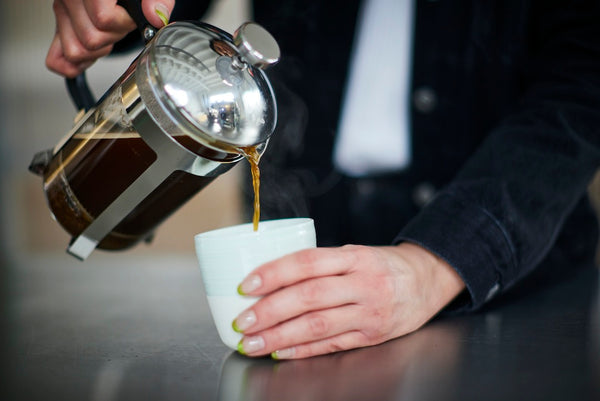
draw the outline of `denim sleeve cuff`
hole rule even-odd
[[[491,215],[478,205],[468,203],[449,193],[442,193],[430,202],[401,232],[395,239],[395,244],[404,241],[418,244],[448,262],[457,272],[465,283],[468,295],[450,304],[444,311],[461,312],[478,309],[487,301],[494,297],[502,288],[502,282],[511,279],[503,276],[503,272],[514,271],[514,252],[510,241],[501,224]]]

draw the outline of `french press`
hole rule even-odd
[[[43,177],[43,187],[52,215],[73,238],[66,251],[83,261],[96,249],[124,249],[151,237],[157,226],[194,195],[244,157],[244,150],[252,146],[262,153],[274,129],[277,115],[274,93],[263,69],[279,60],[279,47],[271,35],[261,26],[251,22],[241,25],[233,36],[209,24],[194,21],[174,22],[157,31],[144,19],[139,1],[130,0],[124,5],[136,22],[146,42],[145,47],[123,74],[98,102],[94,102],[84,75],[66,81],[69,92],[76,105],[86,111],[68,134],[51,150],[36,154],[29,169]]]

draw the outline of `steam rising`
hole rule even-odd
[[[302,99],[279,81],[272,80],[278,106],[278,121],[276,129],[269,142],[267,149],[260,162],[261,176],[261,213],[264,220],[287,217],[304,217],[309,216],[308,196],[316,184],[316,179],[310,171],[298,169],[294,170],[282,167],[286,160],[302,152],[306,130],[308,115],[308,108]],[[253,195],[251,186],[246,184],[251,181],[245,179],[244,194],[247,207],[246,213],[251,216],[251,200]],[[247,172],[248,178],[251,173]]]

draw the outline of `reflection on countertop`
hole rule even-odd
[[[457,380],[458,371],[454,369],[460,358],[462,328],[455,325],[433,324],[414,334],[376,346],[335,354],[294,361],[274,361],[267,359],[255,360],[233,353],[226,359],[221,373],[218,397],[218,401],[233,400],[261,401],[282,400],[316,400],[339,401],[370,400],[443,400],[447,394],[453,393],[452,387]]]
[[[473,315],[437,318],[417,332],[377,346],[297,361],[275,361],[267,358],[252,359],[233,353],[220,342],[210,316],[195,258],[191,255],[147,256],[97,253],[82,263],[66,255],[43,257],[24,257],[4,263],[4,277],[9,285],[2,316],[5,338],[2,361],[11,397],[2,399],[33,400],[43,399],[82,400],[268,400],[478,400],[553,399],[600,400],[600,279],[598,269],[591,267],[579,270],[563,281],[550,281],[526,295],[518,292]]]

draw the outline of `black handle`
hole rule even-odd
[[[87,111],[95,105],[96,101],[90,89],[86,79],[85,72],[83,72],[74,78],[66,78],[66,84],[68,92],[74,104],[79,110],[83,109]],[[140,0],[118,0],[117,4],[123,7],[129,14],[135,22],[144,42],[145,43],[152,38],[147,34],[148,28],[153,28],[146,19],[143,14]]]
[[[83,109],[86,111],[90,109],[95,105],[96,101],[87,83],[85,72],[83,72],[74,78],[66,78],[66,85],[71,98],[76,107],[80,110]]]

